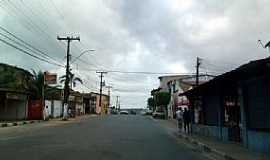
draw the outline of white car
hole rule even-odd
[[[122,110],[124,111],[120,111],[120,114],[127,115],[129,114],[128,111]]]

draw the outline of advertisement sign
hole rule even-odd
[[[57,74],[55,73],[44,72],[44,80],[46,84],[56,84],[57,82]]]

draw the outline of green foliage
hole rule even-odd
[[[155,95],[156,105],[159,106],[167,107],[167,105],[168,105],[170,101],[170,97],[171,97],[169,92],[157,92]]]
[[[151,98],[148,98],[147,102],[149,109],[153,109],[155,106],[155,102],[153,97],[149,97]]]
[[[79,77],[75,77],[75,74],[74,74],[70,72],[69,73],[70,84],[71,88],[76,86],[77,82],[81,83],[82,85],[83,83],[83,82]],[[59,77],[60,81],[60,83],[64,83],[66,78],[66,75],[63,75]]]
[[[30,90],[29,90],[31,98],[34,99],[42,99],[43,93],[43,88],[44,90],[44,96],[52,99],[54,94],[55,96],[56,92],[59,92],[59,89],[57,89],[58,86],[53,87],[49,86],[46,84],[44,84],[44,73],[42,71],[36,72],[33,70],[32,69],[33,78],[32,78]]]
[[[26,91],[30,88],[32,76],[31,73],[23,69],[12,66],[5,64],[0,64],[0,88],[14,89],[17,90]]]

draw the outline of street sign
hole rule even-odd
[[[45,72],[44,73],[44,80],[46,84],[56,84],[57,82],[57,74],[55,73],[50,73],[47,71]]]

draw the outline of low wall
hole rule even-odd
[[[212,137],[220,140],[221,139],[225,141],[228,141],[229,137],[228,139],[228,128],[224,127],[222,127],[222,131],[221,133],[220,127],[216,126],[199,125],[192,125],[192,133],[195,134],[204,136],[208,137]]]
[[[54,100],[53,103],[53,110],[52,117],[56,118],[61,116],[62,112],[62,101],[58,100]]]
[[[270,153],[270,133],[268,132],[261,132],[248,130],[248,148],[253,151],[268,153]]]

